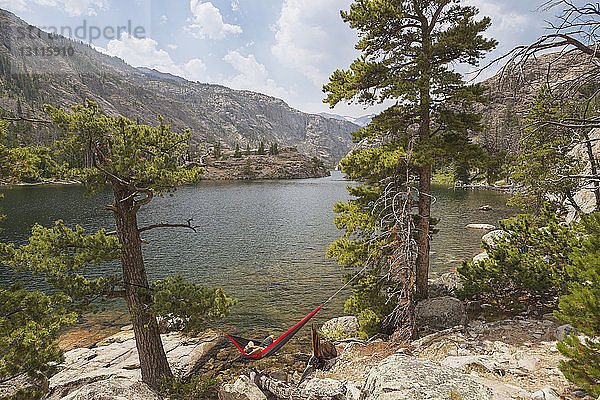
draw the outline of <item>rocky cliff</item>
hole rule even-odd
[[[484,144],[488,147],[506,150],[513,154],[518,152],[520,137],[520,127],[525,121],[531,105],[542,87],[547,84],[555,91],[573,90],[574,78],[590,72],[594,67],[588,58],[576,55],[552,53],[531,59],[519,66],[510,65],[499,72],[493,77],[483,82],[487,89],[487,103],[478,106],[478,110],[482,115],[486,130],[473,138],[478,142]]]
[[[11,115],[41,116],[44,102],[63,106],[82,103],[86,98],[96,101],[109,115],[121,115],[145,123],[154,124],[159,113],[177,130],[191,128],[195,146],[220,141],[227,147],[233,148],[238,142],[244,149],[247,143],[254,147],[259,141],[276,142],[281,146],[296,146],[304,155],[320,157],[334,166],[352,147],[350,133],[360,127],[352,123],[303,113],[288,106],[284,101],[254,92],[233,90],[222,86],[190,82],[184,79],[152,70],[133,68],[118,58],[99,53],[88,45],[44,32],[30,26],[10,12],[0,9],[0,84],[2,95],[0,99],[0,112]],[[43,128],[30,128],[18,133],[20,142],[41,143],[53,134]],[[42,49],[58,49],[58,55],[42,53]]]

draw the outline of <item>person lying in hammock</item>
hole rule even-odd
[[[244,348],[244,353],[249,356],[261,353],[264,349],[272,344],[274,340],[274,335],[268,335],[259,345],[255,345],[253,341],[248,342],[248,343]]]

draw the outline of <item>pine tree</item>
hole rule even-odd
[[[258,150],[257,151],[257,155],[265,155],[265,150],[264,143],[262,140],[259,144]]]
[[[325,101],[333,107],[341,101],[355,101],[367,105],[393,100],[394,105],[375,118],[368,127],[355,133],[354,140],[366,142],[369,148],[348,158],[342,165],[352,176],[371,175],[369,185],[351,192],[359,198],[337,209],[343,213],[338,220],[362,219],[357,210],[370,208],[374,200],[381,196],[385,187],[398,187],[408,180],[393,182],[385,178],[412,176],[418,181],[417,224],[416,228],[418,247],[416,266],[416,286],[420,296],[427,296],[431,218],[431,186],[432,166],[435,161],[445,158],[451,160],[460,153],[472,149],[467,132],[481,129],[480,118],[469,106],[483,94],[481,85],[465,85],[461,75],[453,69],[457,62],[475,66],[485,54],[496,46],[496,42],[481,35],[491,25],[488,16],[476,21],[477,8],[468,6],[461,6],[458,0],[401,0],[356,0],[348,12],[342,12],[342,19],[359,32],[360,39],[356,47],[363,54],[346,70],[336,70],[324,87],[327,97]],[[337,243],[334,253],[344,265],[357,245],[355,240],[344,245]],[[362,221],[349,224],[352,229],[339,224],[349,232],[365,230]],[[367,226],[377,225],[377,221],[369,221]],[[367,254],[362,254],[359,258],[364,260]],[[398,162],[399,158],[408,162]]]
[[[463,285],[462,296],[485,303],[495,305],[502,311],[525,311],[531,306],[538,308],[545,307],[556,308],[558,297],[567,293],[570,276],[567,270],[572,261],[570,255],[572,249],[581,247],[577,227],[565,225],[554,209],[547,204],[538,215],[523,214],[501,222],[501,229],[508,234],[494,239],[493,245],[482,243],[489,257],[483,261],[465,262],[458,269]]]
[[[584,167],[573,153],[574,142],[578,142],[584,140],[572,129],[550,124],[543,124],[543,121],[560,121],[567,117],[571,106],[564,101],[560,102],[552,98],[551,90],[546,86],[541,89],[532,105],[525,121],[519,154],[510,167],[510,177],[513,182],[523,185],[524,189],[522,193],[516,195],[510,200],[510,204],[518,206],[528,212],[539,213],[546,202],[551,199],[559,206],[566,201],[579,211],[579,206],[574,199],[574,195],[579,189],[582,183],[575,176],[580,175]]]
[[[234,157],[235,158],[241,158],[242,155],[240,149],[239,143],[237,143],[235,148]]]
[[[587,336],[582,342],[575,334],[565,337],[564,341],[558,343],[558,349],[569,360],[561,362],[559,368],[566,378],[589,391],[595,397],[600,396],[600,213],[594,213],[582,219],[583,246],[575,249],[571,256],[573,263],[567,269],[568,273],[574,278],[570,287],[571,293],[560,298],[560,310],[557,316],[563,321],[570,324],[576,329]]]
[[[220,142],[218,141],[214,144],[213,151],[213,157],[216,159],[220,159],[222,156],[222,147]]]
[[[63,360],[63,355],[55,342],[63,328],[76,323],[76,315],[68,311],[65,305],[69,300],[62,294],[47,295],[41,292],[30,292],[23,289],[21,284],[16,283],[7,288],[0,287],[0,381],[7,381],[19,376],[26,375],[34,385],[34,389],[20,390],[9,398],[18,398],[37,399],[43,395],[48,384],[48,378],[58,370],[58,366]],[[0,120],[0,180],[12,180],[21,161],[5,145],[7,123]],[[4,259],[4,246],[0,245],[0,257]],[[6,217],[0,214],[0,222]],[[4,195],[0,194],[0,200]]]
[[[246,147],[245,154],[246,156],[250,156],[251,152],[249,142]]]
[[[152,229],[180,227],[194,229],[191,224],[157,224],[144,227],[138,227],[137,212],[150,203],[154,197],[171,191],[178,186],[199,180],[202,170],[194,166],[189,168],[179,162],[184,159],[190,132],[174,133],[160,118],[158,127],[140,125],[122,117],[116,118],[105,116],[94,102],[86,101],[85,106],[75,106],[69,111],[47,105],[46,110],[53,122],[64,130],[64,137],[56,143],[65,160],[75,160],[75,164],[66,164],[70,177],[85,183],[89,195],[97,194],[108,185],[112,190],[114,202],[104,208],[112,212],[116,225],[116,236],[102,231],[89,235],[80,227],[71,230],[59,221],[54,228],[34,227],[28,244],[19,247],[3,246],[4,253],[3,262],[19,271],[26,269],[45,276],[47,280],[56,290],[72,299],[71,307],[75,310],[82,310],[94,305],[90,301],[96,298],[124,297],[132,319],[143,382],[158,390],[160,379],[172,376],[162,344],[156,317],[160,316],[183,322],[187,330],[197,330],[203,314],[209,319],[225,316],[232,301],[219,289],[207,290],[174,277],[149,285],[143,258],[141,234]],[[117,259],[121,261],[122,273],[89,280],[82,275],[97,264]],[[68,156],[88,152],[92,155],[92,166],[81,165],[81,158]]]
[[[0,288],[0,380],[4,382],[25,375],[34,383],[32,388],[20,390],[8,398],[21,399],[38,399],[47,391],[48,383],[48,378],[60,370],[59,364],[65,360],[56,342],[65,327],[75,324],[77,319],[76,314],[68,311],[63,305],[69,300],[65,296],[57,294],[49,296],[41,292],[30,292],[23,289],[21,284],[15,284],[7,288]]]
[[[276,142],[275,142],[271,144],[269,148],[269,155],[275,155],[279,154],[278,146]]]

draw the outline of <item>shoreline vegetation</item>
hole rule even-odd
[[[204,157],[198,165],[205,169],[200,181],[245,180],[285,180],[319,178],[330,176],[331,171],[322,160],[317,157],[309,157],[298,152],[297,148],[289,147],[277,152],[277,154],[254,154],[236,157],[232,155],[220,156],[216,158],[212,156]],[[36,182],[9,182],[0,180],[0,187],[23,186],[68,185],[84,185],[79,180],[49,179]]]
[[[207,166],[212,169],[210,177],[203,177],[200,181],[207,180],[267,180],[284,180],[303,179],[320,178],[330,176],[332,171],[336,171],[335,169],[319,168],[318,172],[314,172],[314,176],[301,176],[295,177],[287,171],[283,171],[289,175],[276,174],[268,175],[263,174],[252,177],[234,177],[226,175],[236,173],[232,171],[227,171],[226,167],[211,165]],[[465,184],[461,183],[450,183],[446,181],[441,181],[433,180],[432,183],[450,188],[459,189],[476,189],[496,191],[511,193],[517,193],[523,190],[523,187],[519,185],[490,185],[486,183]],[[51,180],[36,182],[8,182],[0,180],[0,188],[14,186],[35,186],[58,185],[83,185],[81,181],[59,180]]]

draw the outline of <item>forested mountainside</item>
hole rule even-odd
[[[105,112],[111,115],[119,115],[148,124],[154,124],[159,113],[176,130],[191,128],[194,149],[220,141],[226,147],[234,148],[237,143],[244,148],[248,144],[254,148],[260,142],[275,142],[283,146],[296,146],[301,153],[310,156],[318,156],[333,165],[346,155],[353,145],[349,134],[360,127],[352,123],[301,112],[290,107],[282,100],[254,92],[234,90],[222,86],[192,82],[153,70],[133,68],[118,58],[102,54],[86,44],[43,32],[20,19],[10,12],[0,9],[0,82],[1,86],[0,111],[10,116],[42,117],[44,103],[64,106],[82,103],[87,98],[97,102]],[[25,122],[12,125],[11,137],[25,144],[46,143],[53,134],[50,130],[33,126]],[[73,49],[63,55],[41,56],[25,55],[31,49],[40,49],[50,47]]]
[[[484,82],[487,87],[487,103],[479,106],[486,129],[474,138],[478,142],[488,148],[506,150],[511,154],[518,153],[519,149],[520,133],[532,103],[543,86],[549,83],[553,90],[563,90],[574,82],[572,78],[583,75],[590,67],[590,63],[584,63],[581,55],[564,56],[557,53],[550,53],[527,61],[517,69],[509,66]]]

